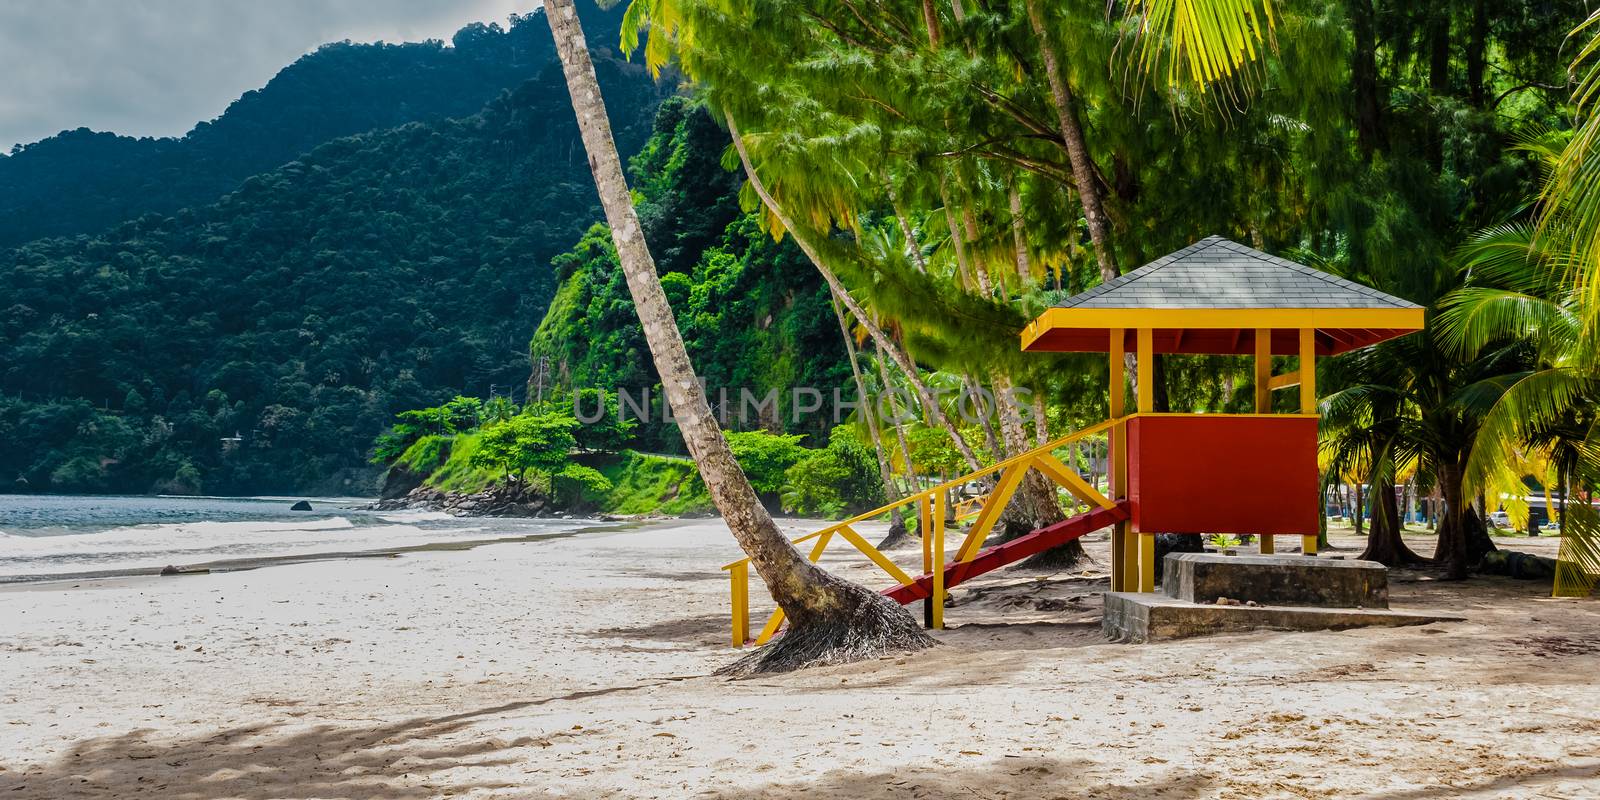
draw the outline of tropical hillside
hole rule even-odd
[[[141,173],[156,162],[143,157],[106,166],[81,153],[68,160],[128,187],[146,206],[93,206],[111,195],[88,190],[79,206],[46,215],[91,229],[92,220],[117,225],[91,234],[31,240],[0,252],[0,434],[11,444],[0,455],[6,490],[220,493],[299,491],[366,493],[374,486],[367,448],[395,413],[469,392],[483,394],[523,386],[528,378],[526,343],[558,287],[550,260],[576,242],[598,213],[568,101],[540,18],[516,21],[509,32],[477,27],[462,30],[457,47],[341,45],[316,52],[182,141],[119,140],[188,154],[190,184]],[[636,152],[649,136],[656,105],[672,89],[652,81],[642,68],[612,58],[601,66],[622,148]],[[23,166],[62,144],[55,140],[0,159],[0,174],[25,184]],[[292,156],[262,117],[296,130],[295,144],[325,132],[331,139]],[[315,114],[316,91],[371,99],[340,106],[349,116]],[[39,232],[23,216],[7,215],[4,235],[23,239]],[[482,82],[483,69],[435,68],[469,57],[505,80]],[[213,138],[238,159],[221,164],[203,152]],[[44,181],[7,199],[35,191],[76,203]],[[378,131],[366,128],[398,122],[397,107],[418,121]],[[137,188],[150,180],[172,189],[168,197]],[[41,179],[72,181],[62,171],[44,171]],[[243,179],[239,171],[272,167]],[[598,17],[615,28],[615,14]]]

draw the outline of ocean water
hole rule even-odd
[[[0,495],[0,582],[173,566],[188,566],[223,560],[311,556],[464,541],[487,540],[574,531],[599,524],[591,520],[463,518],[427,511],[369,511],[358,508],[371,500],[362,498],[311,498],[312,512],[289,511],[297,497],[225,497]]]

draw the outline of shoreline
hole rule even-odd
[[[125,578],[182,577],[198,575],[247,571],[270,567],[353,559],[372,559],[393,558],[410,553],[464,551],[495,544],[522,543],[559,539],[602,532],[617,531],[640,527],[644,522],[619,521],[614,523],[602,522],[564,531],[466,540],[444,541],[395,547],[220,559],[159,567],[137,567],[32,575],[0,575],[0,593],[28,587],[45,586],[66,582],[109,580]],[[177,572],[165,572],[175,567]]]

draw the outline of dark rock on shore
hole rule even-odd
[[[442,491],[433,487],[418,486],[409,490],[402,497],[381,499],[368,508],[379,510],[418,509],[440,511],[457,516],[534,517],[553,516],[557,511],[542,492],[524,485],[513,486],[495,486],[481,492],[468,494]]]
[[[295,511],[312,511],[313,508],[309,502],[304,500],[302,500],[297,502],[290,507],[290,510]]]

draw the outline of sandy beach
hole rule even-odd
[[[0,594],[0,798],[679,798],[889,798],[1600,797],[1600,604],[1547,598],[1547,586],[1495,577],[1448,585],[1397,573],[1391,586],[1395,608],[1457,612],[1468,621],[1399,629],[1232,635],[1148,645],[1108,644],[1097,627],[1106,543],[1098,533],[1087,544],[1100,563],[1074,575],[997,572],[958,590],[939,649],[912,657],[737,681],[709,676],[729,660],[726,578],[718,566],[740,555],[720,521],[702,519],[459,551],[295,564],[241,572],[10,586]],[[824,562],[875,586],[885,579],[839,551]],[[1500,542],[1550,555],[1553,538]],[[791,534],[810,530],[804,521],[784,521]]]

